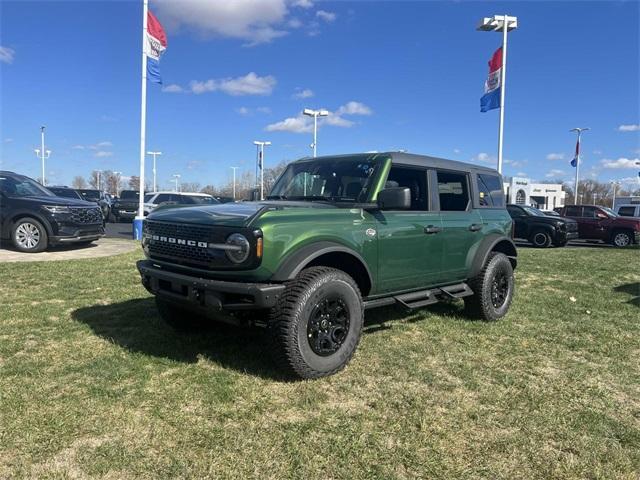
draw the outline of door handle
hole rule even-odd
[[[483,228],[482,224],[471,224],[468,229],[473,232],[479,231]]]
[[[424,233],[427,234],[436,234],[442,231],[442,228],[434,226],[435,225],[429,225],[425,227],[424,228]]]

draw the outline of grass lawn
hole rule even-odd
[[[199,335],[176,334],[159,320],[153,301],[140,284],[134,264],[140,253],[91,260],[0,265],[0,416],[0,478],[321,478],[621,478],[638,479],[640,468],[640,250],[583,247],[541,250],[522,248],[516,276],[516,297],[508,317],[494,324],[465,320],[458,304],[442,305],[408,314],[392,309],[368,312],[366,330],[352,363],[337,376],[315,381],[285,382],[271,364],[266,343],[260,331],[217,328]]]

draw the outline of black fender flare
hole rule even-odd
[[[486,262],[489,255],[492,251],[498,251],[505,254],[509,259],[515,270],[517,263],[517,250],[515,245],[511,238],[505,236],[500,234],[494,233],[487,236],[478,244],[476,250],[469,253],[472,257],[469,278],[475,277],[482,269]]]
[[[353,257],[360,263],[367,273],[370,285],[374,285],[373,277],[367,264],[361,255],[357,252],[339,243],[327,241],[321,241],[306,245],[288,254],[278,267],[272,278],[273,281],[282,282],[295,278],[307,265],[320,256],[330,253],[344,253]]]
[[[38,213],[28,210],[19,210],[8,215],[3,226],[3,229],[6,233],[6,238],[11,238],[11,231],[15,223],[14,219],[31,218],[35,219],[43,225],[46,230],[49,237],[53,236],[53,231],[51,227],[50,223],[45,217]]]

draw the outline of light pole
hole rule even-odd
[[[117,197],[120,184],[120,177],[122,173],[123,172],[118,171],[114,171],[113,174],[115,176],[116,180],[115,190],[114,195]]]
[[[271,141],[254,141],[253,143],[257,146],[258,162],[258,166],[260,169],[260,200],[264,200],[264,147],[271,145]]]
[[[585,128],[574,128],[569,131],[573,132],[577,132],[577,138],[576,149],[574,158],[570,164],[575,167],[576,171],[575,176],[575,184],[574,199],[574,203],[577,203],[578,194],[579,178],[580,153],[581,132],[591,129],[587,127]]]
[[[159,151],[147,151],[147,154],[153,156],[153,190],[154,194],[157,190],[156,161],[156,157],[163,154]]]
[[[497,169],[499,173],[502,173],[503,155],[504,119],[505,101],[506,77],[507,45],[507,33],[518,28],[517,17],[506,15],[495,15],[492,17],[484,17],[478,24],[477,31],[488,31],[501,32],[503,37],[502,54],[502,62],[500,76],[500,106],[499,127],[498,150],[498,162]]]
[[[235,201],[236,195],[236,170],[240,167],[230,167],[233,171],[233,184],[232,188],[233,194],[233,198]]]
[[[96,188],[99,192],[101,189],[101,175],[102,171],[100,170],[96,170],[97,178],[97,183]]]
[[[327,110],[323,109],[315,110],[306,108],[303,110],[303,114],[309,116],[313,117],[314,121],[313,138],[313,143],[310,145],[313,150],[313,157],[317,157],[317,120],[318,116],[322,117],[330,115]]]
[[[45,150],[45,126],[41,126],[41,149],[36,149],[34,150],[37,156],[37,157],[41,159],[42,167],[42,185],[46,187],[45,170],[45,160],[49,158],[52,150]]]
[[[616,196],[617,188],[620,184],[620,182],[614,180],[610,182],[612,186],[613,190],[612,201],[611,208],[614,209],[615,205],[615,200]]]
[[[179,174],[174,174],[173,176],[172,174],[173,180],[175,183],[175,190],[178,194],[180,191],[180,187],[179,180],[181,177],[181,175]]]

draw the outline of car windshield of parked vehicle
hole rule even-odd
[[[603,207],[599,207],[609,215],[609,216],[614,217],[618,217],[619,215],[613,211],[613,210],[608,207]]]
[[[82,197],[74,190],[70,188],[53,188],[49,187],[48,189],[56,196],[60,197],[78,199],[82,199]]]
[[[536,208],[527,206],[521,206],[525,211],[528,215],[545,217],[546,216],[543,212]]]
[[[31,179],[26,177],[4,177],[0,176],[0,191],[9,197],[24,197],[47,196],[55,196],[50,191],[43,187],[38,183]]]
[[[274,199],[310,201],[353,202],[364,202],[367,197],[377,162],[368,160],[356,159],[323,159],[290,164],[275,184],[267,198]]]
[[[197,204],[201,204],[208,205],[221,203],[219,201],[212,197],[195,195],[186,195],[187,201],[191,203]]]
[[[139,197],[139,191],[129,190],[123,190],[120,194],[120,200],[129,200],[136,199],[136,201]],[[145,200],[146,202],[146,198],[145,196]]]
[[[144,197],[144,203],[150,203],[151,199],[157,194],[154,193],[150,193],[152,194],[146,194]],[[140,196],[139,195],[134,198],[137,198]],[[135,197],[131,197],[133,198]]]
[[[90,201],[98,201],[100,198],[100,194],[99,190],[78,190],[78,191],[83,198],[84,199]]]

